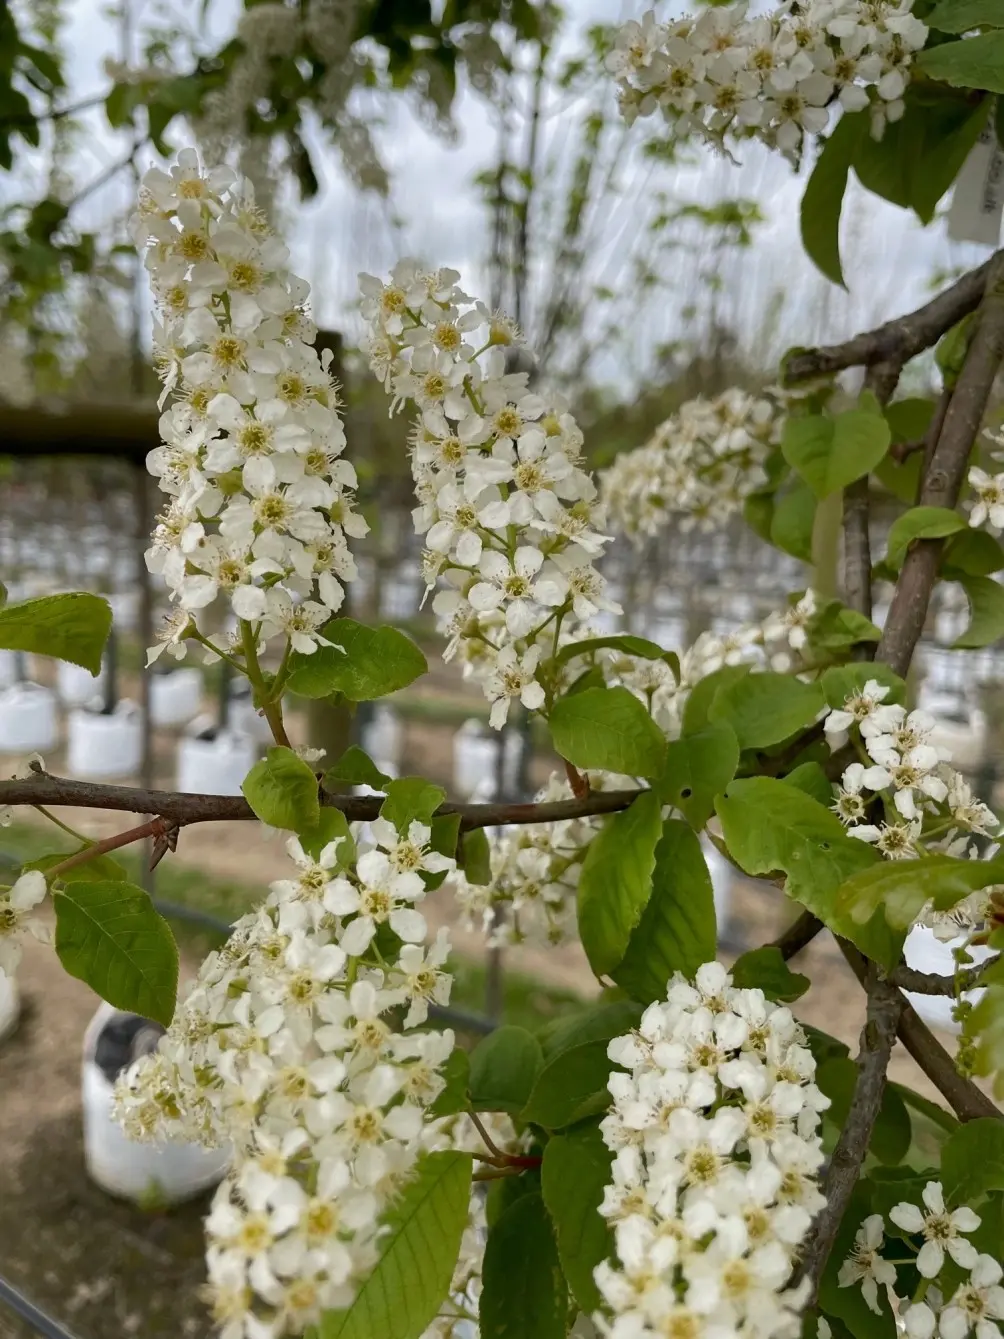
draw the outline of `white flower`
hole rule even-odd
[[[41,872],[32,870],[21,874],[12,887],[0,892],[0,974],[13,975],[21,956],[20,937],[27,933],[42,942],[48,942],[49,932],[45,923],[34,918],[28,914],[43,901],[47,892],[46,878]]]
[[[901,1314],[903,1329],[909,1339],[933,1339],[938,1323],[938,1319],[933,1310],[924,1302],[910,1304]]]
[[[879,1252],[884,1239],[884,1229],[882,1216],[874,1213],[864,1220],[857,1232],[851,1253],[841,1266],[838,1275],[839,1287],[848,1287],[859,1283],[866,1303],[873,1312],[881,1314],[878,1291],[879,1287],[887,1288],[896,1285],[896,1269],[892,1263],[882,1258]]]
[[[980,1225],[981,1219],[970,1209],[963,1206],[950,1212],[946,1211],[941,1182],[927,1182],[921,1194],[927,1213],[907,1202],[898,1203],[889,1213],[891,1221],[909,1233],[920,1233],[926,1239],[918,1255],[917,1268],[923,1277],[933,1279],[942,1271],[946,1250],[956,1264],[965,1269],[972,1269],[977,1259],[977,1251],[961,1234],[975,1231]]]
[[[533,645],[521,658],[513,646],[506,646],[498,653],[492,670],[485,681],[485,690],[492,702],[490,721],[493,728],[499,729],[505,723],[512,698],[517,697],[528,710],[537,710],[544,704],[545,696],[544,690],[534,677],[541,649]]]
[[[1000,1328],[995,1322],[1004,1319],[1004,1289],[1001,1285],[1002,1265],[989,1255],[981,1254],[972,1269],[970,1280],[960,1286],[942,1312],[939,1322],[940,1339],[962,1339],[974,1329],[976,1339],[1000,1339]]]
[[[895,705],[883,706],[884,701],[890,691],[889,686],[869,679],[861,691],[846,699],[843,708],[830,710],[825,718],[824,727],[826,734],[841,734],[855,724],[862,726],[867,722],[877,724],[880,732],[899,722],[903,710]]]
[[[987,524],[994,533],[1000,533],[1004,528],[1004,474],[990,475],[978,467],[974,467],[969,470],[968,480],[977,497],[977,501],[971,506],[969,522],[971,526],[976,527]]]
[[[479,570],[482,580],[475,582],[467,593],[467,598],[474,609],[480,612],[504,608],[507,629],[515,637],[524,637],[540,619],[534,603],[560,604],[565,596],[563,591],[552,592],[543,582],[535,580],[544,560],[539,550],[528,545],[517,549],[512,561],[496,551],[485,552],[481,557]]]

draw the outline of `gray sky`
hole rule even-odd
[[[726,277],[728,289],[720,304],[748,347],[762,337],[762,312],[776,292],[785,297],[776,338],[780,346],[840,338],[924,300],[932,274],[947,267],[980,263],[989,249],[949,243],[942,222],[923,230],[909,214],[870,196],[852,183],[845,206],[843,230],[847,294],[820,277],[802,250],[798,229],[798,204],[804,183],[782,159],[754,145],[744,148],[741,167],[701,150],[695,166],[675,170],[669,186],[679,199],[715,200],[740,195],[758,198],[767,217],[754,248]],[[346,183],[333,150],[322,155],[322,190],[316,200],[296,207],[290,241],[299,270],[315,284],[315,306],[323,323],[343,325],[351,335],[351,306],[357,269],[385,270],[402,251],[461,269],[470,292],[480,279],[485,251],[485,216],[471,181],[477,171],[495,162],[496,137],[488,110],[477,96],[465,92],[458,107],[459,142],[449,146],[424,130],[401,99],[377,139],[392,174],[393,208],[403,223],[400,236],[393,233],[384,203],[360,198]],[[118,55],[119,33],[95,0],[68,0],[70,22],[66,45],[70,64],[71,98],[86,96],[108,85],[101,66],[106,55]],[[629,368],[615,363],[600,367],[604,380],[630,380],[654,342],[687,334],[687,320],[681,313],[689,290],[682,274],[679,299],[638,311],[637,354]],[[96,176],[123,151],[123,141],[102,130],[99,116],[90,119],[74,165],[78,183]],[[568,6],[578,24],[640,15],[646,6],[614,0],[573,0]],[[89,222],[95,223],[127,205],[132,186],[124,180],[88,201]],[[209,11],[216,27],[225,32],[234,0],[217,0]],[[195,18],[197,0],[164,0],[164,11]],[[631,190],[645,190],[642,166],[629,163],[624,170]],[[545,138],[555,127],[545,123]]]

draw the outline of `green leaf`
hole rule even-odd
[[[767,875],[781,871],[786,875],[785,892],[822,919],[831,930],[852,940],[866,955],[891,970],[898,962],[905,936],[890,929],[880,912],[865,926],[836,911],[836,889],[853,874],[877,863],[880,857],[869,845],[847,836],[838,816],[801,791],[772,778],[752,778],[733,782],[715,804],[728,848],[735,861],[750,875]]]
[[[817,415],[788,418],[783,429],[782,448],[785,458],[810,486],[820,500],[871,472],[887,453],[891,438],[889,426],[882,414],[864,408],[847,411],[833,418]]]
[[[317,779],[309,766],[290,748],[275,746],[268,749],[266,756],[252,767],[241,786],[242,792],[257,817],[270,826],[297,831],[316,827],[321,819]]]
[[[644,705],[625,687],[590,688],[558,700],[551,712],[549,723],[555,747],[560,756],[582,769],[600,769],[641,777],[654,777],[662,770],[666,751],[666,740]]]
[[[1004,27],[1004,10],[1000,0],[940,0],[923,21],[930,27],[946,33],[963,34],[982,26],[997,28]]]
[[[486,835],[483,829],[474,829],[464,833],[461,839],[461,861],[464,873],[470,883],[481,886],[487,886],[492,882],[491,861],[491,849]]]
[[[954,649],[976,649],[994,644],[1004,636],[1004,586],[989,577],[968,576],[960,580],[968,598],[970,607],[970,623],[967,629],[953,644]]]
[[[815,520],[817,501],[813,490],[801,480],[777,494],[770,526],[769,539],[774,546],[804,562],[810,562],[812,558],[812,537]]]
[[[178,979],[178,950],[168,923],[156,912],[146,891],[117,879],[95,882],[68,882],[64,890],[52,892],[56,921],[55,947],[63,967],[71,975],[85,982],[102,998],[118,1009],[134,1012],[168,1026],[174,1014]]]
[[[574,658],[603,649],[611,649],[635,658],[650,660],[662,660],[670,665],[678,682],[680,677],[679,659],[675,651],[667,651],[651,640],[632,635],[619,634],[585,639],[565,645],[555,658],[555,664],[560,665]]]
[[[835,600],[826,602],[811,617],[806,627],[806,634],[810,648],[818,655],[838,656],[863,643],[877,643],[882,635],[877,626],[860,613]]]
[[[801,236],[806,252],[822,273],[834,283],[845,287],[839,248],[839,225],[848,176],[859,141],[866,131],[867,119],[862,113],[845,113],[829,136],[825,139],[802,198],[801,209]]]
[[[838,915],[848,917],[858,924],[869,921],[877,910],[882,910],[890,926],[905,930],[910,927],[928,901],[936,911],[948,910],[972,892],[1004,880],[1004,860],[980,861],[933,854],[920,859],[883,862],[875,867],[861,870],[845,880],[837,891],[836,910]]]
[[[565,1339],[568,1298],[552,1227],[540,1193],[524,1194],[507,1207],[489,1234],[485,1250],[482,1275],[483,1285],[479,1309],[479,1339]],[[375,1330],[370,1339],[385,1339]]]
[[[337,855],[337,867],[343,869],[348,868],[355,860],[356,848],[349,824],[343,811],[331,805],[321,807],[317,824],[300,830],[297,835],[306,854],[316,859],[330,842],[338,840]]]
[[[911,443],[922,440],[928,431],[935,409],[935,401],[927,398],[906,398],[889,403],[885,408],[885,415],[890,427],[893,442],[897,444]]]
[[[916,66],[931,78],[945,82],[954,87],[978,89],[996,93],[1004,93],[1004,31],[995,31],[953,42],[949,42],[928,48],[917,55]]]
[[[601,1309],[601,1298],[593,1277],[595,1267],[613,1254],[613,1233],[598,1211],[606,1186],[611,1180],[612,1152],[605,1146],[599,1127],[591,1124],[552,1137],[545,1148],[541,1172],[541,1185],[544,1201],[554,1226],[561,1265],[575,1301],[588,1315]]]
[[[902,1162],[910,1147],[912,1136],[911,1120],[903,1100],[888,1084],[883,1093],[882,1102],[869,1144],[869,1151],[885,1165],[894,1166]],[[830,1098],[831,1106],[825,1117],[831,1129],[840,1130],[846,1122],[857,1083],[858,1067],[850,1058],[833,1058],[817,1068],[816,1082],[826,1096]]]
[[[716,957],[717,933],[713,887],[698,837],[686,823],[671,819],[664,824],[662,836],[656,848],[651,894],[637,927],[631,935],[624,958],[609,974],[632,998],[644,1004],[666,998],[667,983],[677,969],[691,978],[700,966]]]
[[[785,784],[793,786],[810,796],[825,807],[829,807],[833,799],[832,785],[818,762],[809,761],[800,765],[781,778]]]
[[[633,1001],[621,999],[612,1001],[602,1000],[566,1017],[554,1020],[537,1034],[546,1060],[571,1047],[597,1040],[608,1040],[625,1035],[638,1025],[642,1011],[641,1006]]]
[[[418,777],[408,777],[389,782],[386,787],[386,799],[380,810],[381,816],[392,822],[401,834],[406,832],[411,822],[416,820],[427,825],[431,822],[432,816],[445,800],[446,794],[443,789]]]
[[[813,722],[825,704],[822,690],[818,683],[806,683],[791,676],[769,672],[751,674],[720,690],[715,696],[709,714],[713,722],[728,724],[733,729],[741,749],[766,747],[782,742]]]
[[[656,847],[662,834],[661,807],[658,797],[650,791],[642,794],[627,809],[608,820],[588,847],[581,869],[578,888],[578,926],[583,947],[596,976],[608,974],[619,965],[625,955],[632,932],[639,922],[651,893]]]
[[[906,682],[881,662],[867,662],[831,667],[823,673],[821,680],[827,704],[834,708],[842,708],[849,698],[861,692],[868,681],[875,680],[881,685],[889,687],[890,691],[884,701],[889,704],[906,702]]]
[[[923,453],[918,450],[909,455],[901,463],[889,454],[876,468],[874,474],[885,488],[897,499],[908,506],[914,505],[918,494],[920,478],[923,466]]]
[[[421,1156],[414,1175],[401,1189],[384,1219],[385,1233],[380,1239],[380,1259],[347,1310],[324,1312],[319,1328],[322,1339],[419,1339],[434,1318],[448,1292],[467,1220],[472,1170],[472,1156],[453,1150]]]
[[[959,513],[947,508],[924,506],[913,508],[897,518],[891,527],[889,532],[886,562],[898,572],[912,542],[919,539],[944,538],[968,527],[966,521]]]
[[[373,628],[347,618],[338,618],[325,625],[322,633],[334,646],[320,646],[312,654],[293,653],[290,659],[289,689],[301,696],[314,699],[327,697],[337,692],[354,702],[374,700],[405,687],[429,670],[425,657],[411,638],[395,628],[387,626]]]
[[[497,1029],[482,1040],[470,1054],[469,1088],[473,1109],[505,1111],[515,1115],[525,1106],[542,1063],[542,1054],[539,1041],[523,1028],[507,1025]]]
[[[469,1103],[469,1084],[470,1062],[468,1053],[459,1046],[455,1046],[440,1071],[446,1082],[446,1086],[428,1108],[428,1115],[433,1119],[455,1114],[468,1109]]]
[[[56,877],[63,883],[78,882],[91,882],[124,881],[128,879],[127,870],[109,855],[101,855],[90,859],[85,863],[73,867]],[[94,843],[88,843],[71,852],[57,852],[46,855],[24,864],[23,870],[37,870],[45,872],[66,860],[68,856],[90,848]]]
[[[810,988],[810,980],[805,976],[791,971],[778,948],[771,946],[765,946],[743,953],[732,966],[733,984],[738,988],[759,988],[769,999],[785,1003],[795,1002]]]
[[[998,541],[985,531],[968,528],[950,538],[945,548],[942,566],[944,574],[949,577],[970,576],[983,577],[1004,569],[1004,549]]]
[[[750,666],[746,664],[740,665],[726,665],[699,680],[691,690],[684,707],[682,726],[684,735],[691,735],[704,730],[709,723],[709,711],[718,692],[734,684],[750,673]]]
[[[608,1041],[598,1040],[581,1044],[562,1051],[547,1062],[538,1074],[525,1106],[519,1114],[522,1123],[538,1125],[550,1130],[563,1128],[607,1109],[612,1100],[606,1084],[614,1067],[607,1055]]]
[[[107,601],[91,593],[81,592],[48,596],[0,608],[0,648],[45,655],[81,666],[96,676],[100,671],[102,655],[111,629],[112,613]]]
[[[391,778],[380,771],[369,755],[356,745],[351,745],[324,775],[323,782],[326,787],[330,787],[335,783],[347,783],[355,785],[365,785],[377,791],[384,790]]]
[[[942,1147],[941,1175],[946,1199],[952,1205],[972,1204],[983,1195],[995,1190],[1004,1190],[1004,1122],[990,1116],[969,1121],[952,1134]]]
[[[665,767],[654,786],[661,799],[679,809],[695,829],[704,827],[713,810],[715,795],[721,792],[734,776],[739,760],[739,745],[731,725],[716,721],[694,734],[686,735],[668,744]]]

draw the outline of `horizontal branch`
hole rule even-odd
[[[997,964],[1000,959],[998,955],[983,963],[958,973],[958,983],[954,975],[949,976],[919,971],[904,965],[896,968],[890,975],[889,980],[900,988],[914,993],[935,996],[954,996],[957,983],[959,991],[966,991],[980,987],[984,973]]]
[[[146,789],[81,781],[38,773],[26,778],[0,781],[0,806],[36,805],[80,807],[156,815],[182,826],[204,822],[254,819],[256,816],[244,796],[225,796]],[[641,790],[592,792],[581,798],[535,803],[446,803],[436,811],[438,815],[460,815],[462,830],[508,825],[527,825],[609,814],[627,809]],[[370,821],[377,817],[384,801],[381,796],[336,795],[323,792],[320,801],[325,806],[341,809],[350,821]]]
[[[859,334],[842,344],[801,351],[789,357],[784,368],[784,383],[791,385],[856,366],[868,366],[882,362],[905,363],[924,350],[935,345],[944,334],[979,306],[983,298],[989,273],[995,257],[963,276],[953,285],[916,311],[894,319],[871,331]]]

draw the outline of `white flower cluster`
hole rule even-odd
[[[702,965],[692,986],[678,974],[669,985],[667,1001],[648,1006],[635,1033],[610,1042],[608,1057],[630,1073],[612,1073],[613,1108],[601,1125],[607,1146],[614,1150],[613,1178],[599,1211],[614,1225],[617,1264],[601,1263],[594,1276],[613,1319],[603,1325],[610,1339],[645,1339],[684,1334],[690,1339],[745,1335],[774,1339],[798,1335],[809,1284],[790,1285],[795,1257],[815,1215],[825,1202],[816,1182],[824,1157],[817,1129],[828,1100],[814,1083],[815,1062],[789,1009],[769,1003],[760,990],[736,989],[721,964]]]
[[[901,119],[914,53],[925,45],[929,29],[911,13],[913,0],[785,0],[769,15],[749,18],[745,2],[707,10],[699,15],[659,24],[652,10],[641,20],[622,25],[606,65],[618,82],[621,111],[628,121],[660,111],[685,132],[694,132],[720,144],[726,136],[755,137],[796,159],[806,134],[819,134],[827,129],[830,105],[835,99],[848,113],[870,109],[873,135],[880,138],[887,122]]]
[[[972,527],[986,526],[995,534],[1000,534],[1004,529],[1004,473],[990,473],[978,467],[973,467],[969,470],[968,481],[977,497],[971,507],[969,520]],[[1000,461],[1004,455],[1004,433],[986,430],[985,435],[994,446],[989,452],[991,460]]]
[[[869,1309],[881,1314],[880,1291],[894,1306],[901,1331],[910,1339],[964,1339],[975,1332],[976,1339],[1001,1339],[1002,1330],[996,1322],[1004,1319],[1004,1291],[1001,1264],[990,1255],[979,1253],[966,1236],[980,1228],[981,1218],[971,1209],[964,1206],[947,1211],[941,1182],[928,1182],[921,1193],[923,1207],[904,1201],[890,1210],[889,1219],[908,1239],[897,1236],[894,1246],[896,1257],[905,1249],[917,1253],[912,1265],[925,1284],[912,1301],[909,1287],[899,1296],[897,1263],[881,1254],[885,1239],[885,1224],[881,1213],[866,1217],[856,1235],[853,1250],[841,1266],[838,1277],[840,1287],[860,1286]],[[952,1263],[970,1276],[951,1290],[941,1282],[945,1266]]]
[[[454,861],[429,850],[429,828],[415,821],[403,835],[385,818],[370,825],[378,845],[351,857],[348,836],[330,842],[314,859],[295,837],[288,842],[296,877],[274,883],[264,906],[240,919],[224,949],[208,956],[156,1054],[139,1062],[118,1083],[118,1113],[132,1138],[175,1137],[234,1145],[234,1162],[207,1218],[209,1294],[215,1317],[227,1339],[274,1339],[316,1323],[323,1309],[345,1307],[379,1255],[380,1215],[423,1149],[425,1109],[442,1091],[441,1067],[454,1048],[453,1032],[415,1030],[426,1020],[430,1002],[447,1002],[451,980],[442,968],[450,947],[445,930],[425,949],[426,924],[416,905],[426,893],[423,874],[450,871]],[[391,1011],[407,1007],[403,1030],[395,1030]]]
[[[528,944],[556,946],[573,940],[576,933],[576,898],[579,873],[589,845],[604,823],[602,818],[588,817],[504,828],[490,835],[491,882],[486,885],[471,884],[460,870],[453,881],[455,896],[470,929],[477,925],[487,936],[493,946]],[[535,798],[537,804],[572,798],[572,790],[567,778],[554,772]],[[634,780],[609,773],[591,771],[587,774],[592,792],[633,787]],[[495,914],[500,907],[506,910],[501,918]]]
[[[563,401],[530,392],[527,373],[505,371],[505,349],[519,337],[511,321],[461,292],[456,270],[423,271],[415,261],[399,261],[387,282],[362,274],[362,314],[371,327],[367,346],[372,368],[399,404],[412,401],[420,412],[412,440],[412,469],[419,504],[413,514],[416,532],[425,537],[424,574],[428,588],[441,584],[432,604],[450,636],[445,658],[450,659],[463,643],[480,664],[484,691],[492,702],[490,724],[500,729],[515,698],[531,711],[545,704],[545,691],[536,674],[541,660],[557,646],[562,626],[591,619],[599,610],[621,612],[605,593],[605,581],[592,564],[607,540],[597,529],[596,487],[581,467],[582,434]]]
[[[823,728],[833,749],[844,744],[851,729],[865,761],[851,763],[844,772],[833,807],[853,837],[874,845],[888,859],[911,858],[931,849],[956,856],[976,855],[971,835],[987,837],[995,834],[999,822],[958,771],[948,765],[951,753],[931,742],[937,721],[929,713],[886,702],[890,687],[870,679],[860,692],[846,699],[843,708],[828,711]]]
[[[29,870],[19,876],[12,887],[0,888],[0,976],[13,977],[20,962],[22,951],[20,942],[27,934],[44,943],[50,942],[51,936],[49,926],[34,914],[47,894],[47,883],[44,874],[36,870]]]
[[[335,387],[311,344],[317,331],[303,310],[309,286],[287,270],[287,247],[271,232],[247,188],[227,167],[203,171],[195,151],[184,149],[169,173],[154,168],[145,175],[132,233],[138,246],[147,246],[146,264],[162,319],[155,331],[157,359],[172,405],[161,417],[163,445],[150,452],[148,466],[169,498],[146,556],[150,569],[162,576],[177,607],[151,660],[167,646],[180,656],[200,612],[224,596],[236,617],[249,622],[260,642],[282,635],[296,650],[310,652],[319,643],[318,630],[344,600],[343,583],[356,575],[346,536],[363,536],[368,526],[350,507],[356,472],[341,456],[345,443]]]
[[[740,510],[746,497],[767,482],[763,466],[768,454],[780,441],[784,410],[773,400],[733,388],[711,400],[701,398],[685,402],[676,413],[662,423],[645,445],[619,454],[601,475],[601,496],[612,527],[638,544],[664,531],[678,516],[681,531],[696,526],[706,530],[719,528]]]

